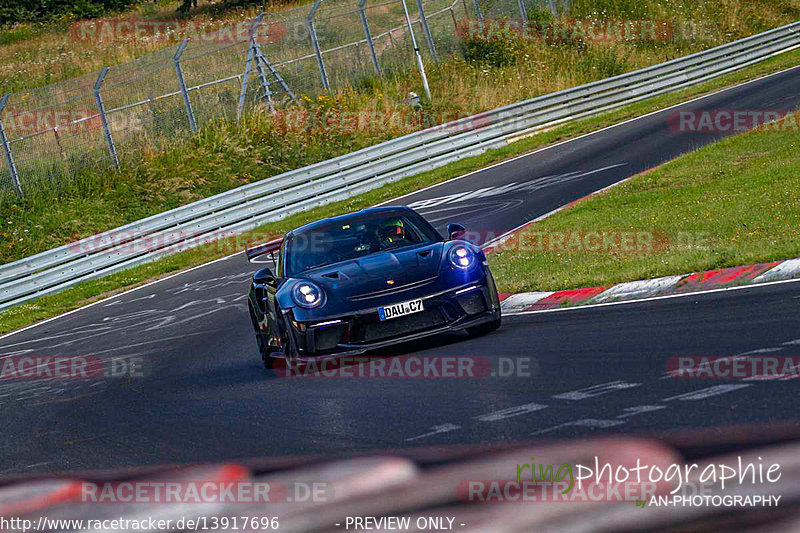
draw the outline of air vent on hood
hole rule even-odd
[[[390,288],[369,293],[360,294],[349,297],[350,301],[356,301],[385,295],[404,291],[416,288],[432,282],[438,279],[438,275],[428,278],[404,285]]]

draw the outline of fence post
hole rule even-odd
[[[275,108],[272,96],[272,93],[269,87],[269,82],[265,73],[263,63],[262,65],[260,54],[258,54],[258,50],[256,50],[256,56],[255,60],[257,69],[259,74],[259,79],[264,93],[264,97],[266,98],[270,112],[275,113]]]
[[[260,51],[260,47],[257,41],[257,31],[263,17],[264,13],[260,12],[256,18],[250,32],[249,46],[253,52],[252,58],[255,62],[264,96],[268,103],[270,111],[274,113],[275,109],[271,91],[269,87],[269,83],[262,61],[262,57]]]
[[[118,159],[116,150],[110,130],[102,97],[100,93],[102,84],[110,68],[111,67],[104,67],[101,71],[95,84],[93,90],[106,141],[108,146],[109,152],[111,159],[114,164],[117,171],[120,171],[120,164]]]
[[[480,21],[484,21],[484,16],[480,5],[479,0],[473,0],[474,5],[476,13],[476,15]]]
[[[288,85],[284,78],[283,78],[269,61],[260,49],[260,45],[255,41],[255,52],[256,60],[260,62],[267,67],[272,75],[280,84],[293,102],[297,104],[297,97]]]
[[[365,8],[367,0],[359,0],[358,5],[359,12],[367,42],[370,50],[374,67],[379,77],[382,73],[377,57],[366,14]]]
[[[190,96],[186,86],[182,70],[180,63],[180,59],[188,44],[189,39],[187,38],[180,43],[173,57],[173,62],[183,99],[190,126],[193,133],[197,133],[197,126],[191,103]]]
[[[68,158],[61,142],[60,137],[58,132],[60,127],[56,126],[53,129],[54,137],[57,145],[59,149],[60,154],[65,163],[65,167],[68,171],[69,162]]]
[[[424,10],[422,0],[417,0],[417,3],[421,24],[434,62],[438,64],[438,59],[436,51],[434,42],[432,36]]]
[[[401,0],[407,25],[411,40],[419,72],[420,72],[424,90],[428,100],[431,100],[431,95],[421,55],[415,36],[406,3],[406,0]]]
[[[524,3],[525,0],[518,0],[518,5],[520,12],[521,17],[523,22],[527,22],[527,12]]]
[[[329,81],[324,62],[313,20],[316,13],[320,6],[322,0],[315,0],[313,5],[307,16],[307,23],[309,28],[311,39],[315,52],[319,66],[323,87],[326,91],[330,89]]]
[[[241,119],[248,85],[252,62],[254,59],[255,51],[252,43],[255,37],[255,32],[263,16],[263,12],[259,12],[252,25],[249,34],[250,38],[246,60],[245,67],[241,84],[241,89],[237,109],[237,121]]]
[[[17,195],[22,196],[23,194],[17,170],[7,137],[6,137],[1,117],[0,118],[0,141],[2,144],[6,160]],[[10,95],[6,93],[0,100],[0,116],[6,105]]]
[[[249,48],[245,66],[245,70],[242,76],[241,87],[237,108],[237,121],[241,119],[250,73],[251,64],[253,56],[253,52],[252,48]]]

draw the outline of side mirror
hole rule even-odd
[[[447,227],[448,236],[449,240],[459,239],[463,238],[466,231],[465,227],[459,224],[455,223],[450,223]]]
[[[255,273],[254,278],[253,277],[255,283],[273,286],[276,284],[277,279],[269,267],[265,267]]]

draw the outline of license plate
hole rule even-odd
[[[423,311],[424,309],[422,299],[409,301],[400,303],[378,308],[379,319],[382,321],[391,319]]]

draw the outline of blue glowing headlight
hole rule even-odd
[[[322,289],[312,282],[306,281],[299,281],[294,287],[292,291],[293,298],[298,305],[305,308],[315,308],[321,306],[325,300],[325,294]]]
[[[474,264],[476,260],[475,254],[468,248],[462,245],[459,245],[452,248],[449,253],[449,257],[450,261],[456,268],[464,270],[470,269]]]

